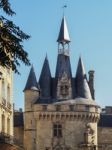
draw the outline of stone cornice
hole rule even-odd
[[[82,112],[34,112],[34,116],[36,120],[49,120],[47,121],[52,120],[58,121],[65,120],[71,121],[78,120],[87,120],[92,122],[96,122],[98,121],[100,117],[99,113]]]

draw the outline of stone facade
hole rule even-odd
[[[60,110],[58,112],[56,109],[57,105],[47,105],[46,111],[45,109],[43,112],[44,105],[36,106],[35,104],[34,109],[34,117],[36,121],[36,148],[40,150],[42,149],[43,150],[49,148],[49,150],[54,149],[58,149],[56,148],[60,147],[60,149],[67,149],[74,150],[81,149],[83,146],[83,144],[91,144],[92,140],[92,136],[90,133],[90,139],[85,139],[85,133],[87,129],[87,126],[91,126],[89,127],[93,130],[94,134],[93,144],[96,145],[97,145],[97,122],[99,119],[99,113],[100,109],[96,110],[96,107],[90,106],[89,107],[89,111],[86,107],[86,105],[82,105],[78,104],[76,105],[72,105],[72,111],[71,109],[71,105],[65,104],[61,105],[58,106],[60,106]],[[60,124],[62,127],[62,135],[58,137],[59,136],[54,136],[54,131],[53,126],[56,124]],[[44,140],[44,144],[43,142]]]
[[[23,127],[22,125],[22,129],[21,129],[20,125],[18,129],[15,127],[14,129],[13,118],[14,118],[13,115],[14,111],[13,113],[13,73],[11,69],[7,69],[0,66],[0,98],[0,149],[3,150],[23,150],[23,147],[19,146],[18,142],[16,141],[16,137],[20,140],[24,133]],[[23,138],[22,141],[23,143]],[[15,135],[15,139],[14,137]]]
[[[19,141],[23,140],[22,143],[25,140],[25,148],[34,150],[55,149],[61,147],[61,149],[68,149],[66,148],[73,150],[77,149],[80,150],[87,150],[91,147],[89,147],[89,141],[90,143],[93,137],[95,143],[96,141],[97,143],[97,150],[111,150],[112,148],[112,119],[112,113],[106,112],[102,112],[102,117],[98,116],[99,108],[95,109],[90,106],[91,111],[89,113],[88,111],[88,107],[82,107],[84,108],[78,106],[76,112],[76,107],[72,105],[62,105],[60,109],[60,111],[56,112],[57,105],[36,105],[33,107],[34,111],[35,112],[31,112],[34,114],[34,119],[36,123],[36,126],[33,131],[29,130],[29,132],[26,137],[23,141],[24,132],[24,128],[19,125],[19,126],[14,128],[15,135],[19,136],[17,137]],[[63,130],[62,129],[63,137],[58,137],[60,138],[53,137],[53,125],[56,123],[61,123]],[[89,134],[89,130],[88,129],[89,125],[93,131],[94,130],[93,135]],[[92,118],[91,112],[97,113],[97,115],[93,117]],[[31,117],[27,117],[29,122],[27,123],[31,123],[32,118]],[[82,113],[78,110],[83,110]],[[104,118],[106,117],[105,116],[110,118]],[[71,110],[72,107],[72,112]],[[73,110],[74,107],[74,112]],[[87,147],[88,144],[88,149]]]
[[[0,79],[0,123],[1,121],[0,126],[0,132],[2,132],[6,134],[8,134],[12,136],[13,136],[13,92],[12,94],[13,88],[13,75],[11,70],[9,69],[7,69],[0,67],[0,71],[2,74],[1,78]]]

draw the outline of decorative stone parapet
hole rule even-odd
[[[34,112],[34,115],[35,119],[40,120],[53,120],[51,121],[56,120],[54,121],[66,120],[70,121],[77,120],[84,120],[88,121],[88,120],[92,122],[97,122],[99,119],[100,115],[97,113],[93,113],[87,112],[89,113],[85,112]]]

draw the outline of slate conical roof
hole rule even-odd
[[[59,54],[57,59],[57,63],[55,77],[58,78],[62,77],[62,76],[65,72],[69,78],[72,78],[71,67],[70,61],[70,57],[62,54]]]
[[[49,64],[47,57],[46,55],[44,62],[41,73],[39,81],[39,83],[41,91],[41,96],[44,97],[50,97],[51,93],[51,74]]]
[[[29,90],[39,90],[39,85],[38,85],[36,77],[33,66],[32,66],[27,80],[26,85],[24,89],[24,91]]]
[[[60,29],[59,35],[57,41],[57,42],[62,43],[69,43],[70,41],[69,33],[68,30],[66,21],[65,16],[63,16]]]
[[[76,85],[77,97],[81,97],[87,99],[92,99],[89,87],[86,76],[85,70],[81,57],[79,59],[76,75]]]

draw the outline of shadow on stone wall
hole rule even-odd
[[[20,148],[14,145],[12,145],[4,143],[0,143],[0,150],[25,150],[22,148]]]

